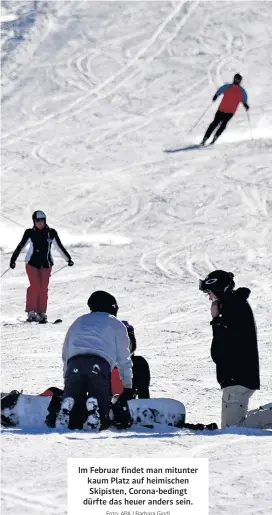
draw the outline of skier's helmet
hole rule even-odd
[[[32,217],[33,223],[34,223],[38,221],[43,220],[46,222],[46,216],[44,212],[40,210],[35,211],[32,215]]]
[[[130,353],[132,354],[135,352],[136,348],[136,339],[133,325],[129,322],[127,321],[123,321],[122,319],[122,323],[126,326],[128,335],[130,340]]]
[[[240,84],[242,80],[242,76],[238,73],[236,75],[235,73],[233,80],[234,84],[238,85]]]
[[[96,291],[90,296],[87,303],[89,307],[92,312],[105,312],[110,314],[116,316],[118,311],[118,305],[116,300],[114,296],[113,297],[110,293],[103,291]]]
[[[221,270],[216,270],[207,275],[207,277],[203,280],[199,280],[199,289],[206,293],[210,291],[219,297],[223,295],[226,292],[232,291],[235,286],[234,277],[234,273],[228,272]]]

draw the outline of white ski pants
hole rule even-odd
[[[221,427],[224,428],[227,426],[239,426],[243,425],[247,414],[249,401],[255,390],[252,390],[240,385],[236,385],[223,388],[222,404],[221,421]]]

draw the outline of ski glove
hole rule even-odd
[[[244,104],[243,104],[247,112],[249,110],[249,106],[245,101]]]
[[[11,269],[15,269],[16,265],[17,264],[13,261],[10,261],[10,267]]]
[[[212,100],[213,100],[213,102],[217,99],[217,95],[215,94]]]
[[[74,263],[71,258],[70,260],[69,258],[68,262],[68,266],[73,266],[74,264]]]
[[[222,324],[222,316],[223,315],[219,314],[218,315],[214,317],[210,323],[211,326],[221,326]]]

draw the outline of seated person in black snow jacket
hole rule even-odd
[[[146,398],[150,398],[149,388],[150,384],[150,372],[149,365],[147,361],[144,357],[140,356],[135,356],[134,354],[136,350],[136,340],[135,336],[134,327],[127,321],[121,321],[126,326],[128,334],[130,341],[130,351],[132,366],[133,381],[132,385],[134,396],[142,399]],[[111,380],[112,394],[113,395],[121,394],[123,392],[123,388],[118,369],[114,368],[112,372]]]
[[[49,227],[46,223],[46,216],[44,212],[40,211],[35,211],[32,216],[33,226],[25,231],[22,239],[11,256],[10,263],[10,268],[14,269],[16,265],[16,261],[21,251],[29,244],[29,249],[26,255],[26,271],[30,285],[27,290],[25,310],[28,314],[27,322],[47,323],[47,313],[48,288],[53,262],[51,251],[52,242],[62,256],[67,262],[68,266],[73,266],[73,262],[70,255],[62,244],[56,230]]]
[[[200,290],[209,294],[209,298],[212,302],[211,307],[213,339],[211,349],[211,356],[216,365],[217,380],[223,390],[221,427],[243,425],[247,414],[249,400],[253,393],[260,388],[259,363],[256,328],[252,310],[247,300],[250,294],[250,289],[242,287],[235,290],[234,275],[221,270],[217,270],[210,273],[205,279],[200,281]]]

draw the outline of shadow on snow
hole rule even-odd
[[[201,144],[195,144],[197,145],[192,145],[180,148],[172,149],[167,149],[163,151],[166,153],[174,153],[178,152],[194,150],[202,148],[205,148],[200,145]]]
[[[219,429],[211,431],[206,429],[202,431],[183,428],[172,427],[155,424],[153,428],[135,426],[133,429],[125,430],[120,430],[113,428],[107,430],[99,433],[81,430],[69,430],[69,429],[61,431],[56,429],[46,428],[2,428],[2,434],[23,435],[35,436],[44,435],[63,435],[71,440],[85,440],[87,436],[89,436],[100,439],[117,438],[115,439],[148,438],[173,438],[179,436],[190,436],[194,435],[205,436],[239,435],[244,436],[272,436],[272,430],[238,427],[231,427],[224,429]]]

